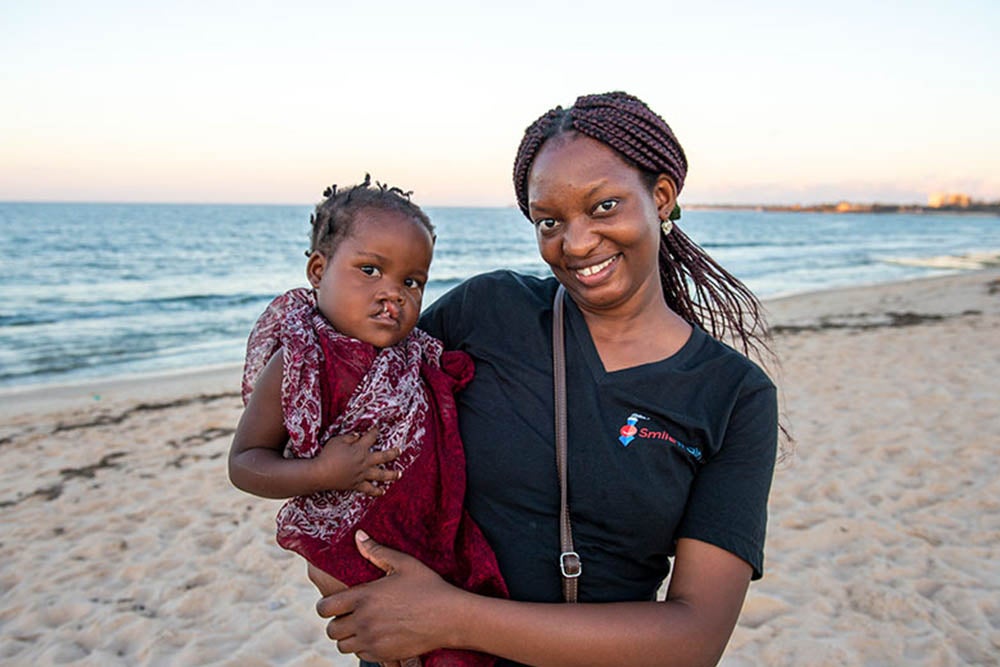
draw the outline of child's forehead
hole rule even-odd
[[[412,224],[423,227],[421,222],[410,213],[397,209],[372,206],[364,206],[356,211],[353,217],[352,229],[356,231],[360,228],[372,225],[393,225]]]
[[[357,216],[341,246],[348,248],[353,254],[376,256],[383,259],[397,259],[416,264],[429,264],[433,251],[433,236],[420,221],[403,212],[390,210],[376,210]]]

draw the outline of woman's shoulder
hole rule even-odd
[[[468,342],[470,336],[481,336],[493,331],[502,331],[519,326],[526,321],[536,320],[550,308],[557,284],[554,278],[545,278],[522,274],[508,270],[498,270],[470,277],[440,297],[425,310],[421,317],[420,327],[444,341],[446,348],[453,349]]]
[[[740,381],[741,388],[745,391],[754,391],[767,388],[773,389],[775,385],[765,370],[755,361],[725,342],[718,340],[699,327],[695,326],[691,335],[697,343],[691,359],[691,363],[711,367],[713,373],[729,376]]]
[[[522,294],[528,297],[539,295],[554,295],[557,284],[553,277],[542,277],[519,273],[515,271],[506,269],[502,269],[475,275],[465,280],[459,287],[464,287],[466,291],[492,292],[497,291],[513,294]]]
[[[430,308],[435,309],[461,309],[462,314],[469,317],[482,317],[494,312],[501,314],[505,312],[509,313],[512,308],[534,310],[546,304],[551,304],[557,285],[556,279],[550,277],[546,278],[518,273],[510,270],[497,270],[476,275],[467,279],[438,299]]]

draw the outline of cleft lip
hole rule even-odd
[[[383,299],[378,302],[380,308],[374,315],[375,318],[380,319],[390,319],[397,322],[401,313],[401,306],[393,301],[387,299]]]

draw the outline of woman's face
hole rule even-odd
[[[675,188],[668,177],[662,175],[651,188],[644,183],[639,171],[627,163],[610,147],[579,133],[568,133],[550,139],[543,145],[532,166],[528,179],[528,212],[535,225],[540,254],[580,308],[587,312],[615,313],[664,301],[658,271],[658,254],[660,242],[660,221],[675,205]]]

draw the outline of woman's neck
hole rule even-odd
[[[586,325],[605,370],[610,372],[663,360],[677,353],[690,338],[692,326],[667,306],[660,294],[637,307],[625,311],[605,312],[582,311]]]

